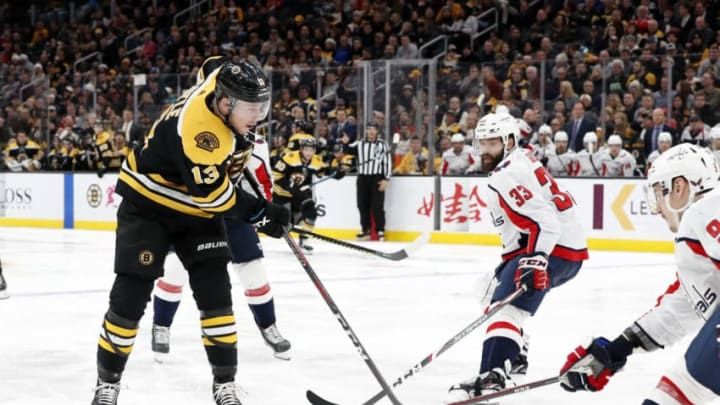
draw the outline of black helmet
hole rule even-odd
[[[291,124],[299,130],[294,132],[300,132],[308,134],[312,134],[314,132],[313,129],[313,125],[310,123],[304,120],[298,120]]]
[[[229,62],[222,65],[216,79],[216,91],[218,98],[227,97],[231,98],[231,106],[237,100],[255,103],[269,103],[270,99],[270,90],[268,78],[260,67],[246,61],[237,63]]]
[[[317,149],[317,141],[313,138],[307,137],[309,138],[304,138],[299,141],[299,146],[301,150],[304,147],[311,147]]]

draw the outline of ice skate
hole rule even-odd
[[[510,378],[505,373],[501,368],[495,368],[476,377],[461,382],[450,387],[448,397],[448,402],[452,402],[466,400],[474,397],[499,391],[514,384]]]
[[[151,344],[154,355],[155,361],[159,363],[163,363],[167,357],[170,349],[169,345],[170,337],[170,328],[154,324],[153,323],[152,334],[152,340]]]
[[[96,386],[93,390],[94,392],[94,397],[91,405],[116,405],[120,389],[120,382],[112,383],[106,382],[98,378]]]
[[[229,382],[225,383],[213,383],[213,397],[215,401],[216,405],[241,405],[240,398],[243,394],[235,382]]]
[[[523,344],[517,358],[511,362],[511,366],[509,368],[509,373],[514,379],[518,376],[523,376],[527,374],[528,364],[529,337],[523,330]]]
[[[264,329],[260,329],[263,339],[267,345],[273,349],[275,357],[284,360],[290,360],[290,355],[291,343],[281,335],[275,323]]]
[[[309,238],[305,236],[300,236],[299,241],[299,245],[303,250],[305,254],[310,255],[313,253],[314,249],[315,248],[307,243],[307,242]]]
[[[359,241],[369,241],[371,237],[369,233],[365,232],[361,232],[357,234],[356,235],[356,240]]]

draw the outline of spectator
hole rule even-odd
[[[653,93],[654,105],[659,108],[668,108],[668,100],[673,100],[675,94],[675,90],[671,89],[669,83],[669,77],[662,77],[660,80],[660,89]]]
[[[419,54],[418,48],[415,44],[411,42],[410,35],[404,33],[401,37],[401,44],[398,48],[395,57],[399,59],[416,59],[420,57],[420,52]]]
[[[664,111],[660,109],[653,110],[651,115],[647,116],[651,118],[650,128],[646,127],[641,134],[644,144],[644,150],[643,157],[647,157],[654,151],[658,149],[658,137],[661,132],[667,132],[673,134],[673,130],[666,124],[666,119]],[[672,136],[675,140],[675,135]]]
[[[41,161],[44,155],[42,147],[32,140],[28,138],[27,134],[23,129],[16,133],[15,138],[9,141],[3,152],[4,161],[9,170],[15,172],[28,172],[40,170],[42,168]]]
[[[574,151],[579,151],[582,147],[584,134],[588,132],[594,132],[596,128],[596,123],[589,120],[585,117],[585,107],[580,103],[576,103],[573,107],[571,117],[565,128],[565,132],[569,135],[569,148]]]
[[[409,145],[409,152],[404,155],[400,163],[393,171],[394,174],[407,175],[428,174],[428,160],[429,154],[427,149],[423,147],[420,138],[414,135],[410,140]]]
[[[698,146],[704,147],[709,145],[710,132],[711,128],[701,120],[701,118],[697,115],[692,115],[689,120],[689,124],[682,132],[680,139],[680,143],[691,143]]]

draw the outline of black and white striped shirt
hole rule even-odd
[[[392,171],[392,164],[391,160],[390,149],[386,142],[382,139],[378,139],[373,142],[365,140],[358,140],[348,145],[351,153],[357,156],[357,170],[359,175],[381,175],[388,179],[390,178]]]

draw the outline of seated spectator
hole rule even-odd
[[[694,115],[690,117],[690,124],[684,128],[680,137],[680,142],[685,143],[690,143],[699,146],[704,147],[709,145],[710,126],[704,123],[698,115]]]
[[[403,175],[411,175],[428,174],[428,157],[429,155],[427,149],[423,147],[420,138],[415,136],[410,139],[410,148],[409,153],[405,154],[399,165],[394,169],[393,173]]]

